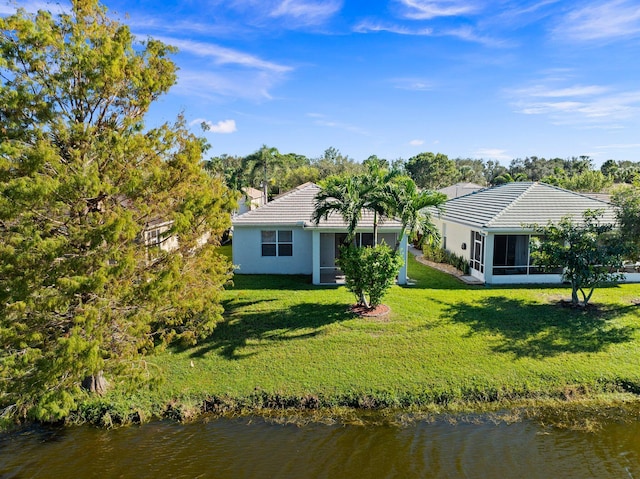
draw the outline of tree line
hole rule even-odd
[[[469,182],[484,186],[493,186],[516,181],[539,181],[574,191],[595,193],[607,191],[615,184],[632,184],[640,179],[640,162],[607,160],[600,168],[596,168],[593,159],[587,156],[547,159],[535,156],[512,160],[507,167],[494,160],[463,158],[450,159],[447,155],[440,153],[424,152],[407,159],[385,160],[373,155],[361,163],[331,147],[327,148],[321,156],[312,158],[293,153],[282,154],[275,148],[264,145],[246,157],[223,154],[205,161],[207,171],[222,178],[230,189],[237,191],[249,186],[262,190],[263,195],[270,198],[306,182],[316,182],[333,175],[356,175],[366,173],[365,161],[380,160],[388,167],[407,175],[422,189],[434,190],[461,182]]]

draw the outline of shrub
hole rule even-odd
[[[340,247],[340,257],[336,262],[344,273],[346,286],[356,297],[359,303],[369,308],[374,308],[380,304],[383,296],[393,284],[403,263],[399,255],[385,244],[381,244],[374,247],[356,247],[351,245]]]
[[[453,253],[445,249],[436,246],[426,245],[423,249],[423,255],[425,259],[438,263],[445,263],[453,266],[465,274],[469,273],[470,266],[468,260],[462,256]]]

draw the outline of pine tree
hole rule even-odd
[[[141,356],[158,345],[177,339],[193,342],[210,332],[221,316],[220,293],[230,274],[230,263],[215,251],[220,235],[230,225],[229,212],[234,205],[224,184],[203,172],[202,155],[207,143],[188,132],[181,116],[174,123],[145,129],[144,117],[150,105],[176,82],[176,67],[169,57],[175,50],[153,39],[137,44],[128,27],[108,17],[107,10],[95,0],[74,0],[71,13],[55,16],[43,10],[34,15],[21,10],[0,20],[0,237],[0,403],[7,412],[42,420],[59,420],[72,411],[85,393],[81,386],[84,379],[99,387],[106,381],[129,381],[149,376]],[[155,239],[178,239],[173,250],[146,243],[149,228],[161,221],[168,229]]]

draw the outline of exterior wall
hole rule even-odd
[[[485,251],[484,264],[485,270],[484,277],[479,278],[489,285],[528,284],[562,284],[562,275],[558,274],[529,274],[507,275],[493,275],[493,268],[494,244],[494,233],[488,233],[485,239]],[[451,252],[461,256],[468,260],[470,259],[471,249],[470,241],[472,228],[455,223],[444,222],[435,216],[432,220],[442,235],[443,239],[446,237],[446,249]],[[640,283],[640,266],[637,272],[625,272],[624,276],[621,282],[634,283]],[[512,231],[508,233],[497,233],[500,234],[528,234],[524,232]],[[461,249],[462,243],[466,243],[466,250]]]
[[[625,273],[622,282],[629,283],[640,283],[640,272],[635,272],[637,273]]]
[[[234,227],[232,246],[233,264],[237,267],[236,274],[298,274],[311,275],[313,271],[312,260],[312,232],[297,226],[281,226],[246,227],[238,226]],[[291,230],[293,235],[293,256],[262,256],[261,230]]]
[[[262,197],[253,198],[245,194],[240,199],[238,202],[238,210],[232,214],[235,216],[240,215],[249,211],[254,210],[263,205],[263,201]]]
[[[446,249],[452,253],[463,257],[468,260],[470,259],[471,245],[470,246],[471,234],[471,229],[467,226],[461,225],[454,223],[446,223],[434,217],[434,223],[439,229],[443,242],[446,237]],[[464,244],[466,249],[461,246]]]
[[[235,274],[297,274],[312,275],[312,284],[322,284],[320,278],[320,231],[316,229],[310,229],[306,230],[299,226],[288,227],[280,226],[251,227],[235,226],[233,236],[232,247],[233,263],[236,267]],[[261,234],[262,230],[293,230],[293,256],[274,256],[263,257]],[[398,284],[407,284],[407,239],[405,234],[399,248],[399,252],[404,260],[404,265],[398,274]]]
[[[168,252],[174,251],[179,247],[178,238],[176,235],[166,236],[165,234],[171,227],[173,223],[172,221],[165,221],[167,222],[160,223],[147,227],[143,234],[145,246],[150,247],[156,246],[162,250]]]
[[[313,266],[312,281],[313,285],[334,284],[333,280],[330,282],[323,282],[322,278],[324,273],[332,271],[335,265],[335,234],[344,234],[344,230],[337,230],[333,231],[329,230],[321,231],[313,228],[312,233],[312,250]],[[398,276],[397,283],[401,285],[407,284],[407,262],[408,250],[407,235],[404,235],[398,249],[404,263],[399,272]],[[395,232],[383,231],[378,233],[378,244],[384,240],[391,248],[395,247],[396,239],[400,232]],[[371,233],[368,231],[360,231],[357,233]]]
[[[496,276],[492,275],[485,278],[486,284],[498,285],[517,284],[558,284],[562,283],[562,279],[561,275],[555,275],[551,274],[547,275],[540,274],[538,275],[502,275]],[[487,271],[491,270],[491,266],[488,266]]]
[[[435,216],[432,220],[439,231],[441,235],[442,245],[447,251],[462,257],[470,262],[473,248],[471,233],[472,231],[471,227],[441,220]],[[484,274],[474,271],[479,280],[484,281]],[[486,244],[485,246],[485,258],[486,256]]]

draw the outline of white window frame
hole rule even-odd
[[[293,230],[261,230],[261,257],[293,257]],[[274,254],[265,254],[265,246],[273,246]],[[270,235],[272,234],[274,238],[265,238],[266,235]],[[287,255],[287,245],[290,248]]]

